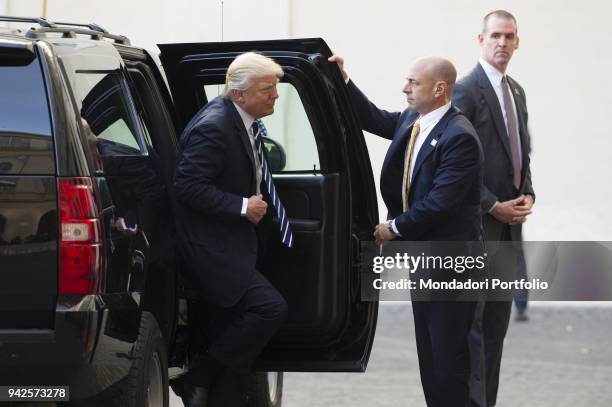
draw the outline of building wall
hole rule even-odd
[[[508,73],[523,85],[527,93],[532,137],[532,169],[537,198],[534,213],[525,226],[526,237],[531,240],[611,240],[612,222],[608,220],[612,205],[611,161],[608,157],[612,142],[605,120],[612,110],[610,98],[612,83],[608,80],[612,67],[612,57],[608,51],[612,30],[608,22],[611,6],[600,0],[569,1],[565,0],[517,1],[482,0],[415,2],[400,0],[276,0],[174,1],[149,0],[82,2],[63,0],[48,0],[48,19],[99,23],[110,31],[127,35],[133,43],[153,49],[156,43],[310,37],[323,37],[336,52],[346,57],[349,74],[371,99],[382,107],[399,110],[405,108],[405,99],[401,91],[406,70],[412,60],[422,55],[437,54],[451,58],[461,75],[474,67],[479,55],[476,35],[480,29],[482,16],[493,9],[507,7],[518,18],[520,46],[511,63]],[[43,1],[25,0],[0,0],[0,11],[16,15],[40,15]],[[374,172],[377,179],[388,142],[367,136]],[[384,206],[379,199],[381,216],[385,216]]]

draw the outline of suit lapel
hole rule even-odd
[[[253,149],[249,139],[249,136],[246,130],[243,122],[241,117],[237,110],[232,101],[228,99],[224,99],[224,102],[228,108],[232,113],[234,119],[234,123],[238,132],[238,135],[244,148],[246,153],[249,158],[253,172],[252,173],[252,183],[254,187],[253,191],[257,190],[256,189],[256,175],[255,177],[256,171],[255,162],[253,154]]]
[[[397,130],[389,147],[389,152],[385,157],[383,164],[383,168],[388,167],[393,159],[398,153],[401,157],[405,157],[406,150],[408,141],[411,133],[412,127],[419,115],[415,113],[407,117]]]
[[[476,68],[476,72],[480,88],[483,95],[491,112],[495,126],[497,130],[497,133],[501,140],[505,150],[509,157],[511,157],[511,151],[506,127],[504,122],[503,115],[499,101],[495,92],[482,66],[478,63]]]
[[[234,119],[234,123],[239,133],[239,136],[243,146],[254,168],[255,163],[253,154],[253,150],[249,138],[249,136],[245,128],[242,120],[232,101],[228,99],[224,101],[228,107],[231,111]]]
[[[451,107],[429,133],[422,145],[416,158],[415,165],[413,170],[412,179],[416,178],[423,163],[432,152],[434,151],[438,141],[446,127],[451,117],[452,117],[456,114],[456,110],[452,105]]]

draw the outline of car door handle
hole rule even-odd
[[[292,230],[295,231],[321,231],[321,221],[312,219],[293,218],[289,218],[289,222]],[[275,218],[274,221],[278,223],[278,218]]]

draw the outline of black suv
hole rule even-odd
[[[285,70],[276,114],[265,119],[271,138],[266,144],[275,160],[275,183],[291,221],[296,246],[290,250],[272,244],[263,271],[289,303],[289,319],[258,360],[257,371],[365,371],[374,336],[378,303],[361,301],[360,244],[369,240],[378,217],[375,189],[365,141],[355,119],[338,68],[326,60],[331,51],[321,39],[159,45],[162,70],[157,57],[94,24],[55,23],[37,18],[0,17],[0,21],[36,25],[23,30],[0,29],[0,46],[0,385],[69,386],[72,402],[105,396],[113,406],[168,406],[168,359],[182,367],[185,320],[179,306],[193,295],[181,287],[180,259],[176,256],[171,198],[178,135],[191,117],[219,91],[228,65],[238,53],[256,50],[276,60]],[[255,374],[251,405],[280,405],[282,374]]]

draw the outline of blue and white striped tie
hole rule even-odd
[[[257,119],[252,126],[256,148],[262,168],[262,177],[275,208],[278,219],[279,219],[281,236],[282,243],[291,248],[293,245],[293,239],[291,229],[285,209],[276,191],[268,165],[263,151],[263,147],[261,137],[267,137],[267,131],[262,121]]]

